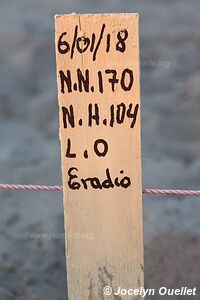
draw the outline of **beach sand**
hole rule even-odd
[[[140,12],[141,82],[142,144],[143,188],[176,188],[200,189],[200,36],[200,2],[193,0],[160,1],[156,0],[140,1],[88,1],[19,0],[11,1],[1,0],[0,11],[0,183],[42,184],[61,184],[60,157],[60,148],[58,134],[58,112],[54,45],[54,15],[61,13],[126,12]],[[38,300],[42,299],[61,300],[66,299],[66,284],[62,192],[52,192],[0,191],[0,300]],[[145,285],[149,288],[157,288],[161,286],[176,288],[183,286],[194,287],[199,285],[200,254],[200,197],[176,197],[147,195],[143,197],[145,258]],[[34,238],[34,233],[61,234],[60,238]],[[169,298],[178,300],[178,295]],[[156,300],[161,296],[154,296]],[[199,299],[198,296],[191,299]]]

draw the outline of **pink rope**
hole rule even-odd
[[[200,190],[180,190],[174,189],[176,190],[168,189],[145,189],[144,188],[143,193],[148,194],[155,194],[170,195],[187,196],[200,196]]]
[[[58,186],[56,185],[52,186],[40,185],[28,185],[12,184],[0,184],[0,190],[26,190],[43,191],[62,191],[62,186]]]
[[[25,190],[44,191],[62,191],[64,187],[56,185],[51,186],[43,185],[29,185],[11,184],[0,184],[0,190]],[[168,195],[187,196],[200,196],[200,190],[187,190],[167,189],[144,189],[143,192],[145,194],[157,194]]]

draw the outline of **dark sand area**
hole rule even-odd
[[[128,12],[140,12],[141,82],[142,140],[143,188],[177,188],[200,189],[200,14],[200,0],[165,0],[131,1],[125,0],[89,1],[17,0],[13,1],[1,0],[0,7],[0,183],[61,184],[60,159],[60,146],[58,136],[58,114],[54,44],[54,15],[59,13]],[[64,233],[62,195],[58,192],[23,192],[0,191],[0,300],[66,300],[66,282],[64,244],[64,238],[39,239],[31,238],[31,233]],[[181,286],[198,287],[200,293],[200,197],[143,196],[144,216],[145,264],[145,287],[156,288],[162,286],[177,288]],[[165,298],[175,300],[181,297],[172,296]],[[185,299],[200,299],[200,296],[184,298]],[[151,299],[160,299],[159,295]]]

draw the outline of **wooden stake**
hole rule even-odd
[[[119,287],[127,289],[135,289],[143,286],[143,252],[142,219],[141,159],[140,136],[140,89],[139,66],[138,23],[138,14],[120,14],[76,15],[55,16],[58,96],[59,101],[62,172],[64,191],[64,205],[65,229],[67,234],[66,251],[68,286],[68,296],[70,300],[121,299],[121,295],[117,296],[113,293],[118,293]],[[122,299],[138,299],[138,296],[125,295]]]

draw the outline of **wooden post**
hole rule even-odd
[[[64,209],[66,238],[66,252],[68,287],[68,299],[73,300],[121,299],[120,295],[116,297],[119,287],[132,290],[143,286],[143,251],[142,218],[141,157],[140,132],[140,86],[139,69],[138,14],[114,14],[80,15],[79,14],[55,16],[58,96],[59,102],[62,173],[64,192]],[[138,296],[125,295],[122,299],[138,299]]]

